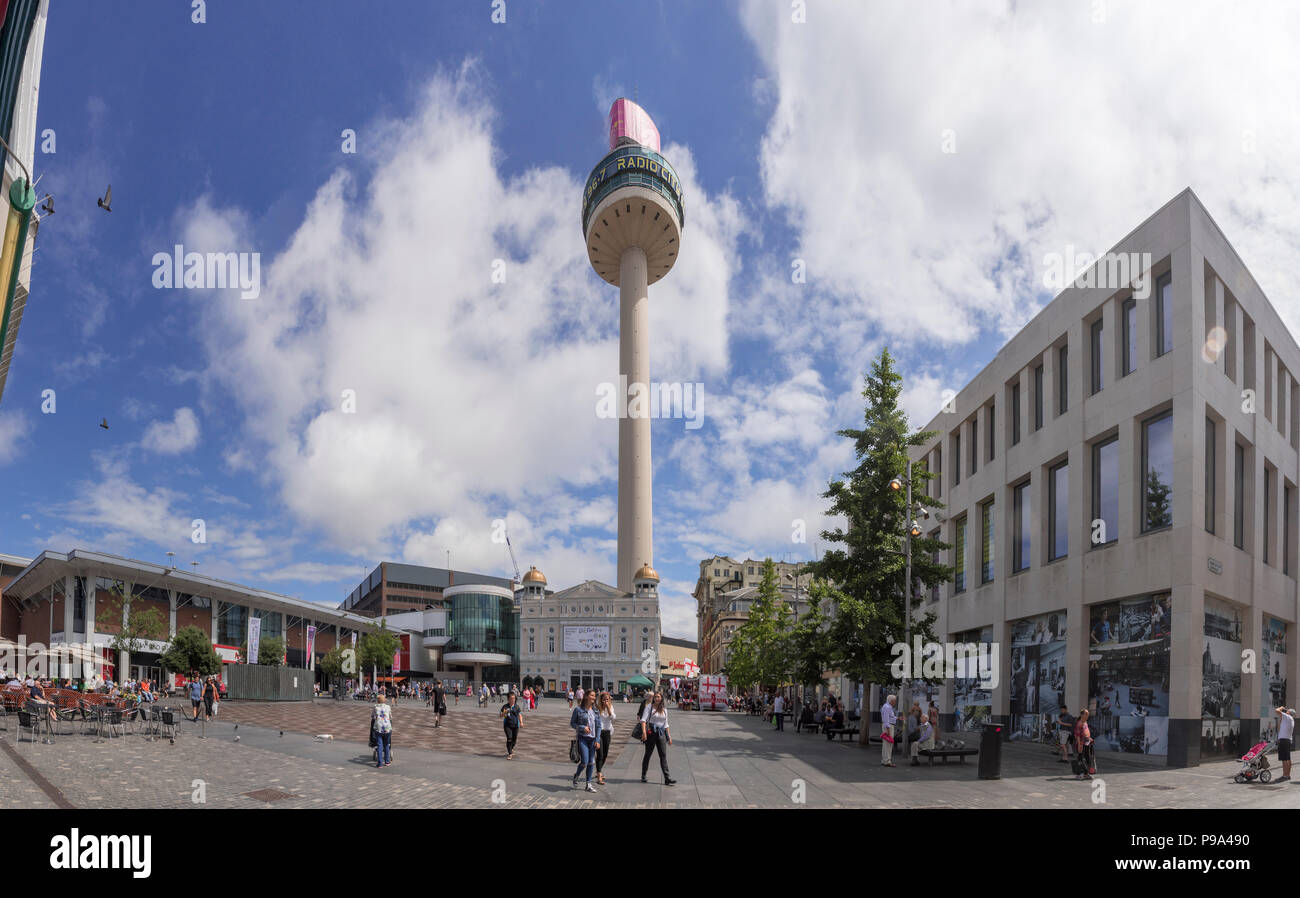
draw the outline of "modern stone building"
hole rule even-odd
[[[628,680],[641,675],[653,681],[659,669],[660,622],[657,573],[647,564],[634,573],[634,592],[629,593],[592,579],[552,594],[545,593],[546,579],[535,567],[524,575],[522,589],[518,592],[520,624],[519,651],[522,686],[540,687],[549,692],[566,692],[569,688],[604,689],[613,692],[628,691]]]
[[[937,632],[955,640],[999,644],[999,683],[990,690],[971,680],[947,681],[936,696],[944,711],[960,710],[964,722],[990,717],[1010,723],[1011,738],[1041,738],[1062,704],[1089,708],[1099,748],[1165,754],[1173,767],[1238,753],[1271,727],[1271,707],[1294,701],[1300,653],[1288,651],[1297,622],[1297,485],[1300,473],[1300,348],[1233,248],[1190,188],[1158,210],[1048,304],[925,428],[938,434],[912,455],[937,475],[929,487],[948,507],[928,524],[952,547],[942,560],[956,566],[955,580],[929,593],[920,608],[938,612]]]

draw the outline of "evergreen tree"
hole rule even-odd
[[[159,663],[163,669],[176,672],[188,677],[192,674],[203,676],[218,674],[221,669],[221,660],[213,647],[208,633],[195,626],[180,627],[160,657]]]
[[[726,669],[729,681],[740,688],[775,686],[787,679],[788,669],[785,638],[789,625],[790,611],[777,583],[775,566],[771,558],[766,558],[764,565],[762,579],[748,611],[747,619],[737,630],[729,646],[730,656]]]
[[[830,668],[831,651],[828,618],[823,608],[833,606],[838,600],[838,592],[822,581],[814,580],[810,587],[809,609],[785,637],[785,653],[788,660],[790,678],[799,686],[816,688],[825,685],[824,672]]]
[[[1170,499],[1171,487],[1162,481],[1159,473],[1154,467],[1148,471],[1145,495],[1145,505],[1147,529],[1152,529],[1172,525],[1171,503]]]
[[[904,640],[904,536],[912,518],[906,506],[906,490],[891,490],[890,481],[907,477],[907,448],[925,445],[935,432],[910,432],[906,416],[898,406],[902,380],[886,348],[864,378],[864,427],[842,430],[838,434],[854,441],[856,467],[831,483],[823,496],[832,502],[826,514],[847,520],[847,527],[822,531],[822,537],[833,546],[808,568],[814,577],[835,584],[830,665],[861,684],[890,681],[891,646]],[[923,523],[921,536],[912,538],[912,574],[923,589],[949,580],[952,568],[932,561],[932,554],[949,546],[925,535]],[[926,485],[933,475],[920,465],[913,465],[913,501],[929,509],[943,508],[942,503],[926,495]],[[913,610],[912,634],[932,640],[933,612],[916,615],[920,597],[910,591]],[[866,745],[869,731],[864,725],[860,741]]]

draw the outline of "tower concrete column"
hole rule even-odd
[[[632,593],[634,573],[642,564],[652,564],[651,464],[648,293],[647,258],[641,246],[630,246],[623,252],[620,261],[620,379],[626,386],[626,415],[620,419],[619,434],[618,525],[617,586],[622,591]]]

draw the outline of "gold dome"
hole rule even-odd
[[[546,585],[547,581],[543,573],[534,566],[530,566],[529,571],[524,574],[522,580],[523,583],[537,582]]]
[[[652,580],[659,583],[660,578],[656,571],[646,562],[634,575],[634,581],[645,580]]]

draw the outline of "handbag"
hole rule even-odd
[[[580,758],[576,746],[576,739],[570,741],[569,758],[571,763],[579,763]]]

